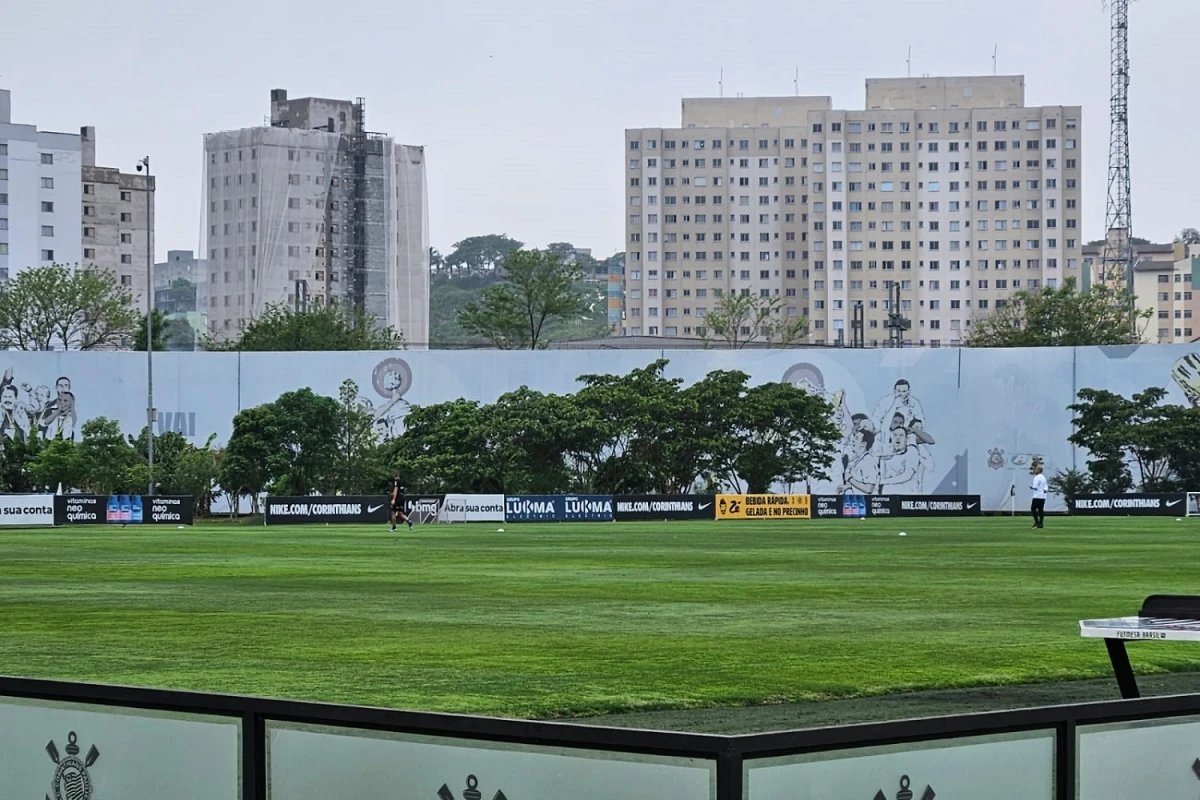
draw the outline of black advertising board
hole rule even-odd
[[[295,497],[268,497],[266,501],[265,525],[298,524],[383,524],[389,520],[390,509],[388,497],[381,495],[371,496],[317,496]]]
[[[165,496],[119,495],[104,496],[75,494],[54,496],[54,519],[56,525],[144,525],[157,524],[192,525],[194,521],[194,499],[189,496]]]
[[[913,517],[949,517],[982,516],[980,496],[918,495],[814,495],[812,519],[840,518]]]
[[[1181,517],[1186,514],[1186,502],[1187,498],[1185,493],[1166,494],[1083,495],[1072,499],[1069,506],[1071,515],[1090,516],[1174,516]]]
[[[647,520],[715,520],[715,495],[619,495],[614,498],[614,519],[618,521]]]

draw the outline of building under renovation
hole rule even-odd
[[[208,321],[210,334],[218,339],[235,338],[242,327],[274,303],[301,309],[332,302],[364,311],[401,332],[412,347],[428,342],[429,296],[429,244],[424,147],[397,145],[392,138],[367,129],[365,102],[309,98],[289,100],[285,90],[272,90],[270,125],[205,135],[204,195],[208,265]]]

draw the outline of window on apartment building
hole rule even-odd
[[[120,260],[122,264],[132,264],[132,255],[128,254],[121,254]]]
[[[41,188],[46,189],[54,189],[54,179],[45,177],[41,179]]]
[[[41,227],[41,237],[54,237],[54,226],[45,225]]]
[[[55,251],[49,249],[45,249],[41,251],[41,261],[54,261]]]

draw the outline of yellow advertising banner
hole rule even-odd
[[[716,501],[716,519],[721,520],[774,519],[811,519],[811,495],[753,494],[755,495],[718,495]]]

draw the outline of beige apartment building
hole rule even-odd
[[[112,273],[120,283],[130,291],[135,307],[144,313],[146,309],[148,266],[147,255],[153,248],[153,209],[155,189],[154,178],[143,174],[125,173],[116,168],[96,167],[96,132],[94,126],[81,127],[82,162],[81,169],[82,191],[82,264]]]
[[[1151,311],[1151,317],[1147,322],[1143,338],[1148,343],[1189,343],[1200,340],[1200,294],[1193,290],[1200,280],[1200,246],[1189,246],[1178,242],[1171,246],[1174,258],[1167,260],[1140,258],[1134,269],[1134,290],[1138,308]]]
[[[1025,107],[1022,76],[867,80],[865,110],[835,110],[829,97],[684,99],[681,128],[626,131],[626,313],[623,336],[698,337],[704,333],[704,319],[724,292],[780,298],[780,314],[809,318],[810,344],[850,344],[853,308],[862,305],[865,345],[886,344],[890,286],[900,284],[902,313],[913,323],[904,340],[914,345],[951,346],[961,343],[974,318],[1003,305],[1014,290],[1054,286],[1080,273],[1080,107],[1072,106]]]

